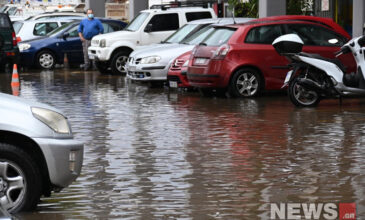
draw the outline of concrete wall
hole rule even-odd
[[[89,9],[89,8],[93,9],[94,13],[96,17],[105,17],[105,0],[86,0],[85,3],[85,9]]]
[[[285,15],[286,13],[286,0],[259,0],[259,17],[265,17],[279,15]]]
[[[148,9],[149,3],[149,1],[147,0],[129,0],[129,19],[130,21],[142,10]]]
[[[365,19],[364,10],[365,12],[365,4],[364,0],[353,0],[353,37],[363,36],[363,31]]]

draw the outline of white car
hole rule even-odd
[[[157,9],[142,10],[131,22],[124,30],[107,34],[98,35],[93,38],[88,53],[90,59],[94,59],[97,67],[101,73],[107,73],[110,66],[112,72],[116,74],[125,74],[125,64],[127,61],[129,54],[138,46],[158,43],[165,39],[189,21],[207,18],[216,18],[216,14],[212,8],[192,7],[183,7],[181,8]]]
[[[74,20],[67,18],[68,19],[63,18],[59,19],[39,20],[22,21],[18,21],[13,23],[14,30],[18,39],[18,41],[24,41],[31,40],[35,38],[47,35],[49,33],[62,25],[70,22]]]
[[[173,35],[166,39],[163,44],[145,46],[138,49],[131,53],[126,66],[128,78],[134,81],[147,81],[151,82],[162,81],[167,81],[167,74],[172,61],[183,53],[193,50],[194,46],[202,42],[207,35],[213,30],[208,24],[219,24],[221,25],[237,23],[243,23],[252,20],[252,18],[235,18],[234,20],[231,18],[220,18],[218,19],[206,19],[190,22],[183,27]],[[172,43],[170,41],[182,35],[188,36],[185,39]]]

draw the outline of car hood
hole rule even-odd
[[[103,34],[101,34],[94,37],[93,38],[92,40],[96,40],[101,41],[99,40],[105,39],[106,41],[106,46],[110,46],[112,44],[117,41],[126,40],[137,40],[136,38],[137,34],[135,32],[125,31],[121,30],[123,31],[119,31]]]
[[[136,54],[138,57],[138,54],[147,52],[148,54],[148,51],[158,50],[165,50],[163,49],[168,48],[178,47],[181,45],[177,43],[169,44],[171,43],[160,43],[158,44],[154,44],[141,46],[137,46],[136,49],[129,55],[134,57]]]
[[[50,37],[46,36],[42,36],[40,37],[33,38],[29,40],[22,41],[18,44],[25,43],[32,43],[37,41],[41,41]]]
[[[162,57],[160,62],[169,62],[170,60],[175,58],[188,51],[192,50],[194,47],[194,45],[177,44],[170,44],[160,48],[157,50],[154,48],[147,49],[140,52],[136,52],[133,57],[136,59],[151,56],[158,56]]]
[[[32,101],[22,98],[2,93],[0,93],[0,109],[6,109],[10,111],[15,111],[19,112],[19,111],[31,113],[30,108],[32,107],[36,107],[48,109],[59,113],[63,115],[65,115],[64,114],[55,108],[48,105]]]

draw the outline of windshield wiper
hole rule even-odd
[[[202,42],[198,44],[200,45],[198,46],[207,46],[207,44]]]

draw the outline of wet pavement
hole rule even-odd
[[[365,99],[345,99],[341,107],[336,99],[322,102],[318,108],[308,109],[294,108],[285,95],[267,95],[254,99],[203,98],[196,93],[170,92],[165,89],[153,89],[130,82],[121,76],[104,76],[97,73],[74,70],[41,71],[21,72],[21,97],[49,104],[60,109],[69,117],[75,137],[85,143],[85,157],[82,174],[70,187],[43,199],[35,212],[16,215],[20,219],[207,219],[269,219],[271,203],[356,203],[358,220],[365,217]],[[9,74],[0,74],[0,91],[11,93]]]

